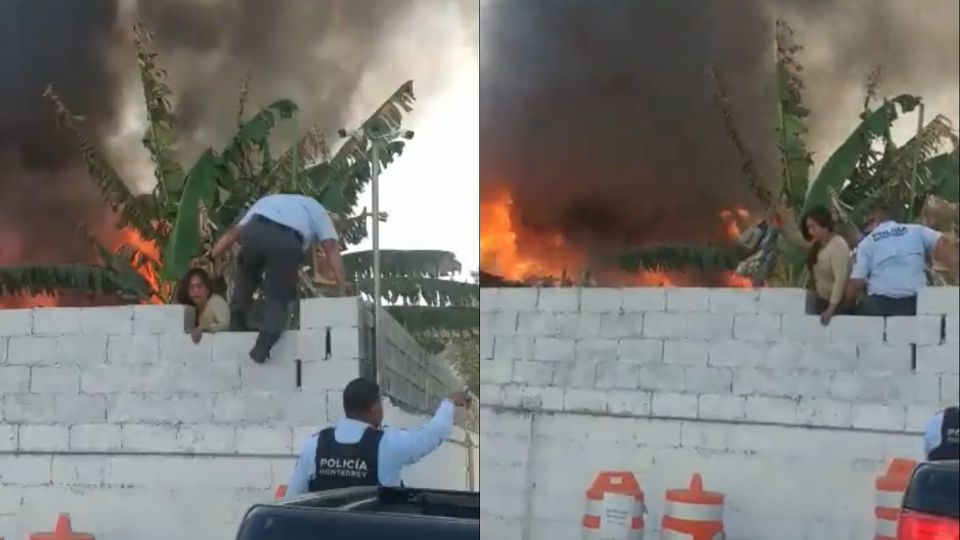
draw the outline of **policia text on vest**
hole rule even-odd
[[[361,378],[348,383],[343,395],[344,416],[332,427],[328,427],[313,435],[304,442],[296,465],[288,482],[287,497],[293,497],[302,493],[361,486],[401,486],[401,471],[403,467],[417,462],[441,446],[452,430],[455,408],[465,406],[468,402],[465,394],[457,393],[442,401],[431,420],[416,429],[382,428],[383,410],[379,386],[375,382]]]

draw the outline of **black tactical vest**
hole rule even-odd
[[[313,492],[352,487],[379,485],[378,468],[379,445],[384,432],[373,428],[367,428],[358,442],[351,444],[338,443],[335,439],[333,427],[319,431],[315,464],[315,474],[309,483],[309,491]]]
[[[960,458],[960,407],[954,406],[946,408],[943,412],[943,419],[941,427],[940,440],[940,444],[929,452],[928,461],[956,460]]]

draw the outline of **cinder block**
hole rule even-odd
[[[617,361],[619,342],[614,339],[590,338],[576,340],[575,348],[576,361],[587,362],[612,361]]]
[[[642,330],[643,336],[648,338],[671,339],[682,339],[691,337],[688,333],[688,322],[687,315],[683,313],[663,313],[650,312],[644,313]]]
[[[800,316],[805,314],[807,291],[799,288],[759,288],[758,305],[758,311],[765,314]]]
[[[802,397],[799,401],[797,407],[797,418],[799,423],[812,426],[841,427],[848,427],[852,426],[851,409],[851,404],[831,399]]]
[[[510,393],[515,390],[519,390],[519,399],[517,400],[520,405],[529,410],[558,411],[563,411],[563,401],[564,389],[553,387],[545,387],[525,386],[523,387],[503,387]],[[512,401],[512,398],[508,398],[507,401]]]
[[[597,388],[606,389],[634,389],[638,387],[638,380],[641,366],[635,364],[605,361],[597,363],[597,380],[596,384]]]
[[[757,289],[737,288],[714,288],[708,290],[708,308],[710,312],[726,314],[757,314],[759,309],[759,292]]]
[[[944,342],[947,344],[953,344],[960,343],[960,316],[956,315],[947,315],[944,320]]]
[[[3,405],[3,412],[0,416],[7,423],[22,424],[45,423],[52,423],[56,416],[54,395],[26,394],[2,394],[0,398]]]
[[[47,425],[21,425],[19,431],[19,451],[37,451],[62,452],[68,449],[69,432],[67,426]]]
[[[132,305],[120,306],[81,308],[79,312],[80,333],[94,335],[125,335],[133,333],[133,325],[134,311]]]
[[[0,471],[3,471],[2,475],[3,483],[7,485],[20,486],[35,486],[46,485],[51,482],[51,468],[52,460],[51,456],[11,455],[0,455]]]
[[[648,364],[640,366],[639,383],[638,387],[643,390],[658,392],[682,392],[686,390],[685,371],[684,366],[660,364]]]
[[[499,289],[485,287],[480,289],[480,310],[482,314],[488,312],[494,311],[496,308],[496,302]]]
[[[544,337],[534,339],[534,350],[533,359],[537,360],[552,361],[570,361],[575,359],[575,341],[571,339],[549,338]]]
[[[950,373],[955,374],[960,373],[960,345],[955,344],[918,346],[916,349],[916,368],[918,372],[927,373]]]
[[[20,426],[12,424],[0,424],[0,452],[14,452],[18,450],[19,444],[18,433]]]
[[[485,334],[481,332],[479,338],[479,357],[483,360],[492,360],[493,354],[494,336],[491,334]]]
[[[728,420],[729,421],[745,419],[745,399],[739,396],[725,395],[701,395],[698,399],[698,417],[702,419]]]
[[[33,318],[33,334],[38,336],[43,335],[47,336],[76,334],[80,333],[80,308],[59,307],[55,308],[35,308]]]
[[[653,416],[661,416],[675,418],[697,418],[697,396],[693,394],[685,394],[677,392],[654,392],[651,400],[650,411]]]
[[[828,371],[856,371],[858,367],[857,345],[853,343],[817,343],[811,342],[803,345],[798,363],[800,367]]]
[[[360,334],[357,329],[345,327],[335,327],[330,329],[330,348],[331,356],[336,358],[353,359],[360,359]],[[273,357],[273,351],[271,351],[271,357]]]
[[[663,363],[672,364],[696,366],[707,366],[709,355],[709,343],[705,341],[683,341],[665,340],[663,343]]]
[[[304,363],[301,368],[301,385],[304,390],[342,390],[350,382],[360,376],[359,362],[355,360],[332,360],[328,361]]]
[[[740,341],[759,342],[774,342],[780,339],[782,328],[782,317],[778,315],[754,314],[738,314],[734,316],[733,334],[733,338]]]
[[[65,364],[94,365],[104,363],[107,358],[107,337],[103,335],[74,335],[72,336],[60,336],[55,339],[55,359],[57,363]]]
[[[828,385],[830,372],[826,371],[821,372],[808,370],[786,370],[779,368],[746,368],[734,370],[732,386],[734,394],[746,396],[761,396],[787,398],[812,398],[827,397],[829,393]]]
[[[621,312],[623,305],[623,290],[618,288],[581,288],[580,307],[581,311],[592,313],[612,313]]]
[[[732,370],[724,368],[720,368],[701,366],[689,366],[685,368],[685,391],[697,394],[724,394],[731,393],[732,389]]]
[[[79,368],[75,366],[60,366],[56,367],[48,366],[33,366],[31,370],[30,388],[31,392],[43,394],[49,393],[58,394],[56,393],[79,394],[80,374]]]
[[[212,353],[218,334],[204,334],[199,343],[194,343],[189,334],[180,333],[156,335],[144,334],[129,336],[118,336],[115,343],[112,338],[108,347],[114,349],[107,353],[120,354],[121,360],[128,360],[141,363],[150,363],[137,359],[150,359],[153,349],[153,339],[157,339],[158,345],[158,356],[154,363],[158,362],[163,364],[191,362],[208,364],[212,361]],[[143,353],[136,353],[138,348],[146,348]],[[131,359],[131,351],[135,352]],[[120,360],[117,363],[126,363]],[[115,363],[111,358],[110,363]]]
[[[948,287],[925,287],[919,291],[917,305],[917,311],[918,315],[956,315],[960,314],[960,288],[953,286]]]
[[[56,485],[70,486],[72,490],[77,490],[78,486],[101,486],[104,482],[109,461],[100,456],[80,456],[60,455],[53,457],[52,466],[52,482]]]
[[[574,412],[606,412],[606,392],[595,390],[569,388],[564,393],[564,410]]]
[[[830,328],[837,319],[832,320],[829,327],[822,325],[819,317],[811,315],[782,315],[781,334],[783,339],[795,342],[804,343],[824,343],[830,341]]]
[[[82,451],[112,451],[122,449],[122,443],[121,426],[112,424],[81,424],[70,426],[69,432],[69,446],[71,450]]]
[[[300,329],[323,329],[335,327],[363,327],[361,316],[362,301],[357,297],[336,297],[332,298],[312,298],[300,300]]]
[[[890,344],[899,345],[915,344],[920,345],[938,345],[941,340],[941,332],[942,316],[926,315],[927,316],[889,317],[885,318],[886,323],[885,332],[885,341]]]
[[[522,361],[518,360],[513,362],[512,382],[523,385],[530,386],[549,386],[553,380],[556,364],[552,362],[526,361]]]
[[[542,311],[553,312],[571,312],[578,311],[580,307],[580,288],[564,287],[551,287],[540,289],[537,305],[538,309]]]
[[[600,318],[600,336],[606,338],[638,338],[642,336],[643,319],[643,315],[634,313],[603,313]]]
[[[612,390],[606,393],[606,411],[612,414],[620,414],[645,417],[650,415],[651,409],[652,394],[648,392],[628,391]]]
[[[245,362],[250,362],[249,353],[253,346],[256,338],[256,333],[250,332],[220,332],[207,337],[211,343],[211,357],[213,364],[221,363],[233,365],[238,365]],[[323,348],[318,354],[325,355],[326,334],[323,332]]]
[[[44,364],[49,365],[57,362],[57,350],[55,338],[43,336],[15,336],[8,339],[7,360],[7,364]],[[0,314],[4,311],[0,309]]]
[[[600,336],[601,313],[561,313],[557,315],[559,328],[558,337],[574,339],[580,339]]]
[[[111,364],[158,364],[160,357],[160,336],[156,334],[134,334],[132,335],[112,335],[107,337],[107,362]],[[193,357],[182,357],[176,358],[165,358],[169,362],[185,362],[194,361]],[[185,333],[176,336],[187,340],[191,339]]]
[[[710,347],[708,353],[708,365],[719,367],[731,367],[742,368],[753,366],[769,366],[770,360],[767,353],[767,344],[751,343],[729,339],[710,341]]]
[[[0,366],[0,395],[11,393],[24,393],[29,391],[30,383],[30,367],[24,366]]]
[[[276,454],[288,455],[292,453],[292,428],[266,427],[238,427],[236,431],[237,447],[238,453],[243,454],[263,455]]]
[[[858,364],[860,370],[865,371],[908,372],[912,370],[912,358],[911,347],[905,344],[897,345],[878,343],[874,344],[857,344]]]
[[[712,341],[731,338],[733,330],[734,316],[729,314],[695,313],[690,313],[687,317],[687,325],[688,339],[696,339]]]
[[[496,336],[494,339],[494,361],[508,361],[518,359],[530,359],[534,358],[534,338],[525,336]]]
[[[624,339],[619,341],[618,356],[617,360],[621,362],[638,364],[661,363],[664,352],[664,341],[657,339]]]
[[[831,398],[852,403],[900,403],[906,405],[939,405],[939,378],[936,374],[926,373],[898,373],[868,372],[864,373],[836,372],[831,375],[829,383]]]
[[[118,393],[110,396],[108,422],[115,423],[208,423],[213,420],[213,395],[191,395],[179,393],[173,394],[154,394]]]
[[[175,304],[163,305],[137,305],[133,307],[133,333],[138,334],[161,334],[183,332],[187,332],[195,326],[195,315],[193,307]]]
[[[798,403],[794,400],[779,398],[756,396],[747,396],[745,404],[745,413],[747,421],[791,424],[798,423]]]
[[[727,450],[730,446],[730,440],[732,436],[730,428],[724,425],[699,422],[681,422],[681,445],[679,446],[697,450]]]
[[[496,309],[503,311],[512,311],[535,310],[538,304],[538,300],[541,290],[537,288],[532,288],[520,287],[518,288],[502,288],[497,291],[496,296]]]
[[[261,391],[286,392],[294,391],[297,387],[297,380],[296,365],[292,362],[283,362],[259,364],[250,361],[240,365],[240,386],[243,391]],[[324,362],[314,363],[322,366]]]
[[[26,336],[32,334],[33,318],[33,309],[5,309],[0,311],[0,336],[6,337],[13,336]]]
[[[829,325],[830,335],[830,340],[835,343],[877,343],[883,341],[884,331],[884,319],[880,317],[846,316],[837,316],[832,319]]]
[[[940,403],[948,405],[957,403],[957,396],[960,396],[960,375],[944,373],[940,375]]]
[[[873,404],[856,404],[852,405],[851,413],[852,417],[852,427],[859,429],[902,431],[906,429],[906,407],[899,405],[892,405],[871,403]]]
[[[567,388],[591,388],[595,387],[597,380],[597,363],[586,361],[570,361],[557,364],[553,382],[553,386],[557,386]]]
[[[510,383],[513,379],[513,361],[505,361],[493,360],[489,361],[481,360],[480,365],[480,382],[484,384],[505,384]]]
[[[668,288],[666,291],[666,310],[672,312],[694,312],[707,311],[709,308],[709,290],[704,288]]]
[[[520,312],[518,316],[517,329],[517,333],[521,335],[541,337],[552,336],[557,336],[559,328],[559,322],[555,313],[540,311],[530,311],[528,312]]]
[[[492,335],[499,336],[503,335],[508,336],[516,335],[518,331],[518,311],[495,311],[483,313],[480,320],[481,330],[481,334],[488,333]]]
[[[666,310],[667,291],[663,288],[653,288],[645,287],[643,288],[628,288],[620,289],[622,300],[622,308],[624,312],[658,312]]]
[[[926,406],[921,406],[911,405],[906,408],[906,430],[915,433],[922,434],[925,430],[926,426],[933,414],[930,408]]]
[[[121,432],[121,442],[123,450],[132,451],[175,452],[179,450],[177,438],[177,427],[172,425],[123,425]]]

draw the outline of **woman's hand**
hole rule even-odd
[[[202,335],[203,332],[199,329],[194,329],[191,333],[190,335],[192,340],[195,344],[197,344],[201,341]]]

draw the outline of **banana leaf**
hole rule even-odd
[[[450,276],[461,271],[462,266],[454,254],[448,251],[436,250],[380,250],[381,275],[388,277],[429,277],[433,278]],[[343,255],[343,259],[346,275],[359,279],[373,277],[373,268],[372,251],[361,251]]]
[[[389,306],[385,309],[410,332],[415,335],[424,333],[450,331],[455,332],[471,332],[479,330],[479,309],[475,307],[452,307],[416,306]]]
[[[902,94],[886,102],[866,117],[848,138],[828,159],[808,190],[804,206],[804,212],[817,205],[827,205],[829,201],[829,190],[833,189],[839,191],[855,170],[863,154],[868,151],[871,143],[878,137],[883,137],[899,114],[898,108],[905,113],[910,112],[920,104],[920,98],[911,95]]]
[[[926,185],[928,193],[952,203],[960,202],[960,152],[954,150],[953,152],[941,154],[928,160],[924,164],[929,173]]]
[[[115,294],[128,301],[141,301],[150,297],[152,292],[150,285],[133,270],[125,274],[119,274],[111,270],[96,265],[57,265],[53,266],[22,266],[0,267],[0,295],[30,295],[53,294],[67,292],[78,292],[92,294]]]
[[[390,303],[395,303],[403,301],[409,304],[419,304],[424,303],[429,306],[475,306],[479,301],[479,287],[475,284],[455,281],[451,280],[419,277],[394,277],[381,278],[381,295],[384,300]],[[358,290],[372,296],[374,285],[373,280],[369,278],[356,280]]]
[[[783,192],[791,208],[802,208],[808,187],[812,160],[803,137],[807,131],[805,119],[810,112],[803,106],[802,97],[803,83],[799,76],[802,68],[793,56],[802,48],[792,43],[792,31],[783,21],[778,21],[776,37],[777,56],[778,124],[777,128],[780,151],[783,181]]]
[[[188,271],[192,259],[200,254],[202,244],[200,226],[201,202],[206,209],[212,206],[218,182],[222,172],[221,161],[211,150],[207,150],[198,159],[188,174],[178,207],[178,211],[167,246],[162,255],[162,277],[170,282],[178,279]]]

